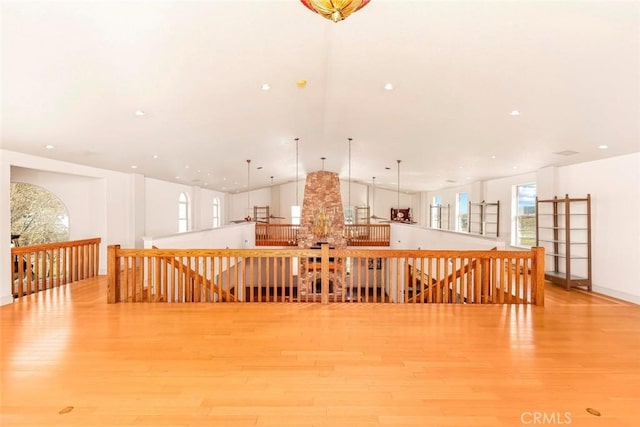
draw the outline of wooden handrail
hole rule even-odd
[[[496,251],[391,250],[381,249],[330,249],[325,245],[320,249],[123,249],[109,246],[109,302],[143,301],[166,302],[255,302],[266,301],[289,302],[350,302],[461,303],[485,304],[489,303],[544,304],[544,260],[540,248],[534,248],[530,251]]]
[[[228,291],[224,292],[220,285],[214,283],[213,278],[209,281],[203,275],[192,268],[187,264],[178,258],[164,257],[165,262],[174,259],[179,263],[177,264],[172,262],[170,263],[179,274],[185,274],[191,283],[191,289],[193,290],[191,294],[191,302],[199,302],[203,284],[206,288],[207,283],[211,287],[218,296],[222,302],[232,302],[236,301],[236,297]],[[198,291],[196,293],[196,286]]]
[[[344,231],[348,246],[390,246],[390,224],[346,224]],[[298,234],[299,226],[290,224],[270,224],[256,223],[255,232],[255,236],[256,246],[298,246]]]
[[[12,261],[12,293],[15,298],[76,281],[95,276],[99,274],[99,252],[100,238],[77,240],[11,248]]]

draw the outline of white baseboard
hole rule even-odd
[[[8,305],[9,304],[13,303],[14,299],[12,295],[7,295],[5,296],[1,296],[0,299],[0,306]]]
[[[618,291],[613,290],[611,289],[593,285],[592,288],[593,291],[601,294],[622,300],[636,304],[640,305],[640,296]]]

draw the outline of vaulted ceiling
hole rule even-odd
[[[425,191],[492,178],[530,172],[549,165],[563,165],[640,151],[640,2],[529,1],[485,2],[375,0],[337,25],[309,11],[298,1],[6,1],[2,1],[2,148],[228,192],[244,190],[247,183],[247,159],[251,159],[251,188],[292,180],[296,177],[296,136],[299,140],[299,175],[322,167],[348,177],[348,137],[351,142],[351,179],[396,188],[397,160],[401,160],[401,187],[407,191]]]

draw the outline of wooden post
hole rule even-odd
[[[329,244],[322,244],[321,249],[321,304],[328,304],[329,278]]]
[[[108,248],[107,258],[108,292],[108,303],[115,303],[119,302],[120,296],[120,270],[117,256],[117,252],[120,248],[120,245],[109,245]]]
[[[545,269],[544,247],[532,247],[531,250],[534,257],[533,268],[534,292],[532,292],[532,304],[540,306],[544,306]]]

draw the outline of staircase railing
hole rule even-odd
[[[16,298],[76,281],[96,276],[99,272],[99,252],[100,238],[87,239],[30,246],[15,247],[11,249],[12,261],[12,291],[14,298]]]
[[[390,224],[346,224],[344,232],[348,246],[390,246]],[[256,223],[255,230],[255,236],[256,246],[290,246],[294,247],[298,245],[298,236],[299,226],[290,224],[272,224]]]
[[[355,249],[332,250],[325,245],[320,249],[209,249],[205,250],[143,249],[122,249],[118,246],[108,246],[108,299],[109,303],[146,301],[155,302],[323,302],[431,303],[490,304],[499,303],[544,305],[544,249],[535,247],[528,251],[451,251],[417,250]]]

